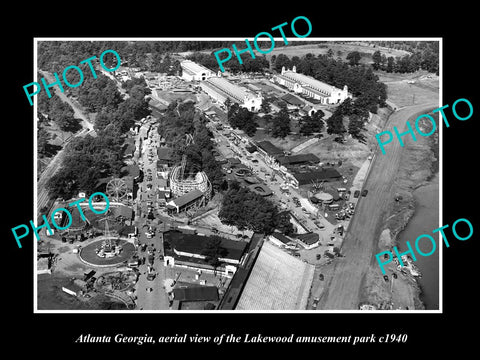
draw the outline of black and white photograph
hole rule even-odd
[[[432,234],[439,226],[439,139],[436,127],[440,105],[441,39],[290,39],[287,46],[280,38],[251,40],[225,39],[220,41],[127,39],[83,40],[36,39],[37,79],[28,89],[36,101],[36,134],[37,225],[44,219],[51,225],[40,230],[37,244],[37,310],[230,311],[391,311],[439,310],[440,266],[438,252],[422,257],[438,244],[438,231],[432,244],[428,238],[417,243],[411,240],[412,253],[405,242],[420,234]],[[414,128],[409,134],[405,118]]]
[[[140,356],[209,358],[213,356],[286,356],[291,348],[295,356],[346,356],[433,357],[454,347],[468,352],[476,342],[476,332],[465,327],[475,319],[475,288],[478,236],[476,167],[478,100],[473,11],[463,4],[427,6],[405,3],[299,3],[268,3],[268,11],[242,4],[106,4],[56,7],[47,3],[14,13],[16,28],[4,22],[6,45],[1,65],[7,78],[4,87],[3,208],[1,220],[4,247],[4,324],[6,349],[17,353],[32,349],[38,357],[92,356]]]

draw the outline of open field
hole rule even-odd
[[[428,73],[425,71],[416,71],[418,72],[407,74],[388,73],[382,72],[375,72],[379,76],[379,80],[387,85],[387,92],[388,100],[392,102],[399,107],[421,104],[428,102],[433,99],[439,100],[438,94],[439,90],[439,77],[434,74]]]
[[[334,58],[337,58],[339,50],[341,52],[340,57],[345,61],[347,54],[353,51],[359,51],[362,55],[361,63],[367,63],[371,62],[371,54],[378,50],[387,57],[391,56],[396,57],[400,57],[410,53],[402,50],[390,49],[371,45],[367,42],[357,43],[345,43],[329,42],[330,43],[300,45],[292,46],[277,47],[270,53],[265,55],[268,60],[274,55],[283,54],[291,58],[294,56],[302,57],[308,53],[312,53],[314,55],[326,54],[330,48],[334,53]],[[366,57],[364,53],[368,54]]]

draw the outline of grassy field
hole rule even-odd
[[[428,73],[425,71],[416,71],[418,72],[407,74],[390,73],[380,72],[375,72],[379,76],[379,80],[387,85],[387,92],[388,100],[400,107],[428,103],[435,101],[439,101],[439,77],[434,74]]]
[[[366,42],[346,43],[328,42],[330,43],[300,45],[277,47],[270,53],[265,56],[269,61],[272,55],[283,54],[291,58],[291,57],[296,56],[301,57],[309,53],[314,55],[327,54],[328,50],[332,49],[335,59],[339,56],[344,61],[346,61],[346,57],[350,52],[357,51],[362,54],[362,58],[359,62],[367,64],[371,62],[371,57],[374,52],[378,50],[387,57],[391,56],[396,57],[400,57],[409,53],[405,51],[386,48],[377,46],[372,43]]]

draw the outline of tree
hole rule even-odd
[[[215,275],[216,275],[216,270],[221,264],[220,258],[224,257],[229,253],[226,249],[222,247],[222,238],[218,236],[211,236],[206,244],[204,249],[202,249],[201,254],[205,256],[206,262],[212,266],[213,266]]]
[[[374,52],[372,56],[373,63],[373,67],[376,71],[377,70],[381,68],[382,59],[381,52],[378,50]]]
[[[389,72],[389,73],[394,71],[394,69],[395,59],[391,56],[387,58],[387,64],[386,71]]]
[[[252,112],[245,108],[237,106],[239,104],[233,104],[230,108],[228,119],[232,127],[237,128],[242,130],[249,136],[253,136],[256,132],[257,125],[256,120],[256,115]]]
[[[38,153],[42,155],[46,155],[47,153],[48,146],[48,142],[51,138],[50,133],[46,130],[44,128],[40,128],[38,131],[37,142],[37,149]]]
[[[269,100],[268,99],[264,99],[262,102],[260,110],[264,113],[267,114],[271,112],[271,104]]]
[[[324,125],[323,120],[322,120],[324,115],[323,111],[319,110],[312,114],[312,116],[306,115],[300,120],[300,127],[299,131],[302,135],[307,136],[311,135],[314,133],[318,133],[322,132]]]
[[[285,55],[284,54],[280,54],[276,57],[275,62],[275,64],[274,69],[279,72],[281,71],[282,67],[285,67],[286,69],[291,67],[291,62],[289,58]]]
[[[273,117],[272,128],[272,136],[278,138],[285,138],[290,132],[291,131],[290,126],[290,118],[286,109],[287,108],[283,108]]]
[[[82,128],[79,119],[74,118],[70,116],[63,114],[54,119],[55,122],[62,131],[67,131],[75,133],[76,132]]]
[[[285,217],[279,215],[278,209],[272,202],[246,188],[241,187],[238,182],[230,182],[229,189],[224,196],[219,214],[219,216],[223,223],[236,226],[240,230],[248,229],[266,234],[272,234],[276,227],[288,228],[287,222],[285,222]]]
[[[343,135],[346,131],[346,130],[343,123],[343,116],[339,114],[335,111],[327,120],[327,132],[328,134],[332,134]]]
[[[351,66],[355,66],[358,65],[361,58],[361,54],[357,51],[353,51],[349,53],[346,58]]]
[[[356,114],[349,115],[348,133],[353,136],[352,137],[360,140],[364,140],[364,136],[360,133],[364,128],[364,121],[360,116]]]

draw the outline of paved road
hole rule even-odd
[[[40,213],[40,209],[47,205],[50,198],[45,186],[48,180],[57,172],[61,165],[64,157],[64,148],[74,137],[83,136],[93,131],[93,125],[88,119],[68,97],[63,93],[62,93],[55,87],[55,96],[59,96],[61,100],[71,105],[74,111],[74,117],[81,119],[81,124],[83,129],[67,140],[63,145],[63,149],[58,152],[45,169],[38,180],[36,191],[38,196],[37,199],[37,212]],[[38,71],[47,79],[49,83],[53,83],[55,80],[51,74],[40,70]]]
[[[157,198],[155,194],[158,187],[158,179],[156,166],[157,154],[157,149],[159,145],[160,139],[156,125],[152,125],[149,134],[150,140],[143,140],[142,145],[141,157],[139,161],[140,168],[144,170],[144,179],[139,188],[139,195],[136,200],[141,209],[142,217],[140,217],[138,227],[140,244],[152,244],[156,250],[155,255],[155,261],[153,266],[155,269],[156,277],[152,282],[146,279],[148,269],[146,264],[140,267],[141,274],[138,282],[136,286],[137,292],[137,307],[146,310],[169,310],[169,301],[164,286],[165,279],[171,276],[169,270],[164,267],[162,260],[159,260],[158,255],[163,252],[163,240],[160,231],[163,227],[155,226],[157,229],[155,236],[150,239],[146,238],[145,232],[150,221],[144,217],[148,212],[148,206],[147,204],[150,200],[154,209],[158,209]],[[151,171],[152,180],[147,180],[148,176],[147,169]],[[152,154],[153,161],[148,160],[150,150]],[[154,210],[155,217],[160,218],[158,212]],[[147,184],[151,184],[152,188],[147,190]],[[141,256],[149,256],[145,253],[140,253]],[[147,128],[150,123],[142,125]],[[152,291],[147,291],[147,288],[152,288]]]
[[[369,191],[367,197],[361,198],[356,208],[356,213],[351,222],[350,227],[343,243],[342,252],[346,257],[336,260],[332,274],[326,278],[325,291],[321,296],[317,309],[358,309],[363,281],[369,267],[375,260],[374,255],[377,251],[377,242],[385,221],[384,217],[389,204],[393,198],[392,186],[397,175],[403,148],[395,137],[392,142],[386,146],[386,155],[378,152],[364,186]],[[392,114],[384,129],[393,130],[394,125],[399,129],[405,129],[406,119],[412,124],[418,115],[426,113],[439,106],[433,103],[412,106],[404,108]]]

